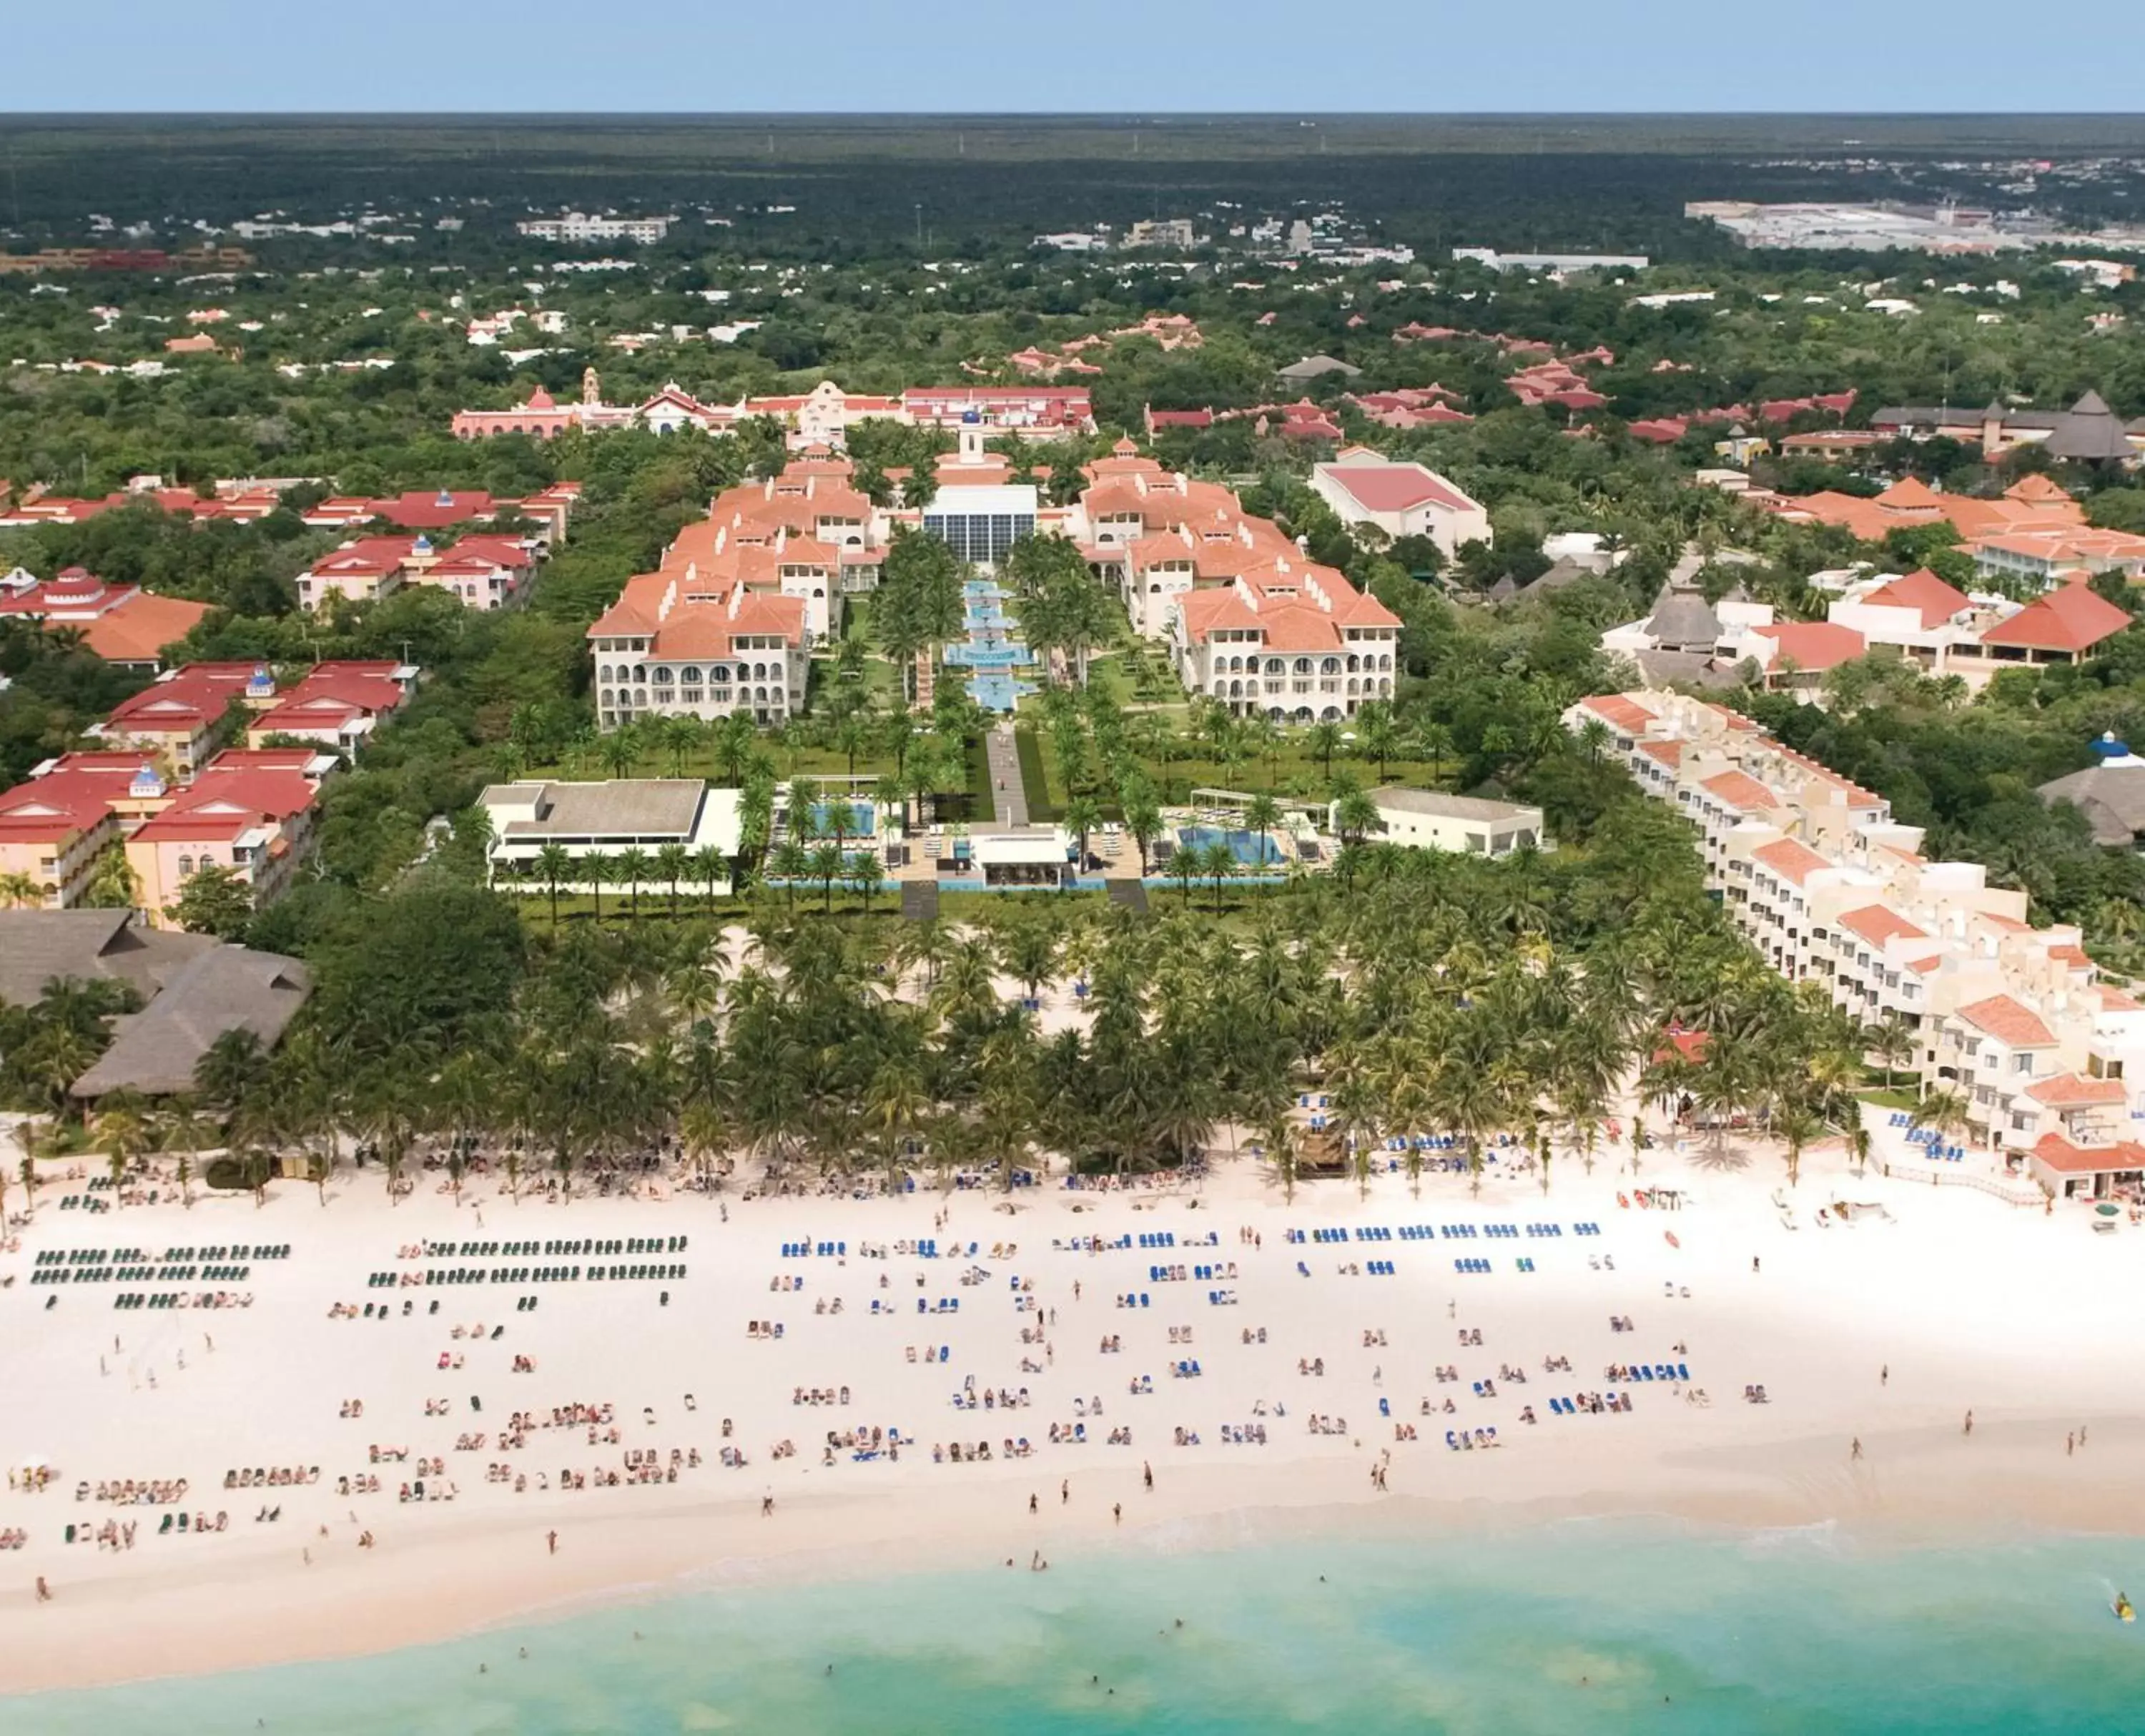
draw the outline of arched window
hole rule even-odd
[[[1340,659],[1336,657],[1329,656],[1322,659],[1321,665],[1321,674],[1328,676],[1335,675],[1340,673],[1341,668]]]
[[[710,684],[717,685],[727,684],[730,679],[730,673],[725,665],[709,666],[708,672],[708,679]]]
[[[181,879],[190,878],[195,872],[194,858],[189,855],[182,855],[178,859],[178,869]]]
[[[1278,658],[1269,658],[1266,660],[1265,673],[1272,676],[1280,676],[1286,673],[1286,664],[1284,659]]]
[[[658,687],[666,688],[672,684],[672,673],[667,666],[659,666],[654,671],[654,683]]]
[[[701,671],[697,665],[686,665],[682,670],[680,678],[683,683],[689,685],[699,685],[701,679]]]
[[[1311,674],[1312,669],[1311,660],[1306,657],[1298,657],[1294,663],[1293,674],[1301,676],[1306,676]]]

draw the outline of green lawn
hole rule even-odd
[[[1167,768],[1152,759],[1142,761],[1166,803],[1186,803],[1193,788],[1222,788],[1249,793],[1270,791],[1285,798],[1326,800],[1334,780],[1350,774],[1367,788],[1385,781],[1429,788],[1451,788],[1456,764],[1451,759],[1438,762],[1389,759],[1381,778],[1377,763],[1337,753],[1333,758],[1330,778],[1324,761],[1286,736],[1276,757],[1247,759],[1231,767],[1203,757],[1172,759]],[[1056,809],[1068,799],[1055,749],[1046,730],[1034,732],[1037,769],[1028,774],[1031,807],[1037,804],[1038,781]],[[1114,790],[1096,792],[1107,816],[1118,818]],[[1028,749],[1023,745],[1023,769],[1028,768]]]

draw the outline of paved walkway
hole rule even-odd
[[[1025,826],[1029,823],[1028,810],[1013,728],[1008,724],[993,729],[986,738],[987,764],[993,786],[993,797],[997,825]]]

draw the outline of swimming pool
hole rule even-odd
[[[1270,867],[1281,860],[1281,852],[1271,837],[1244,829],[1229,830],[1207,826],[1179,828],[1177,836],[1181,848],[1205,848],[1218,842],[1227,844],[1243,868]]]
[[[811,814],[815,837],[832,838],[838,813],[841,813],[843,835],[850,838],[871,837],[875,827],[875,808],[870,802],[839,803],[823,802],[814,804]]]

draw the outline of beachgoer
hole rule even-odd
[[[1061,1480],[1061,1505],[1069,1504],[1069,1479]]]
[[[1754,1275],[1760,1271],[1760,1261],[1758,1256],[1754,1256],[1752,1261],[1752,1271]]]
[[[1852,1440],[1850,1456],[1852,1461],[1859,1461],[1863,1456],[1863,1448],[1858,1436]]]
[[[1150,1463],[1143,1461],[1142,1470],[1144,1484],[1147,1490],[1151,1492],[1153,1487],[1153,1476]]]
[[[1038,1496],[1031,1491],[1029,1504],[1029,1510],[1032,1515],[1038,1512]]]
[[[1965,1413],[1963,1433],[1969,1437],[1973,1432],[1973,1413],[1969,1408]]]
[[[548,1553],[555,1556],[557,1549],[558,1535],[555,1529],[547,1533]]]
[[[1113,1521],[1118,1523],[1122,1522],[1122,1503],[1113,1503]]]
[[[2075,1431],[2067,1435],[2067,1444],[2066,1448],[2067,1456],[2071,1456],[2074,1455],[2076,1445],[2076,1439]]]
[[[1889,1385],[1889,1364],[1885,1364],[1880,1370],[1880,1388]]]

